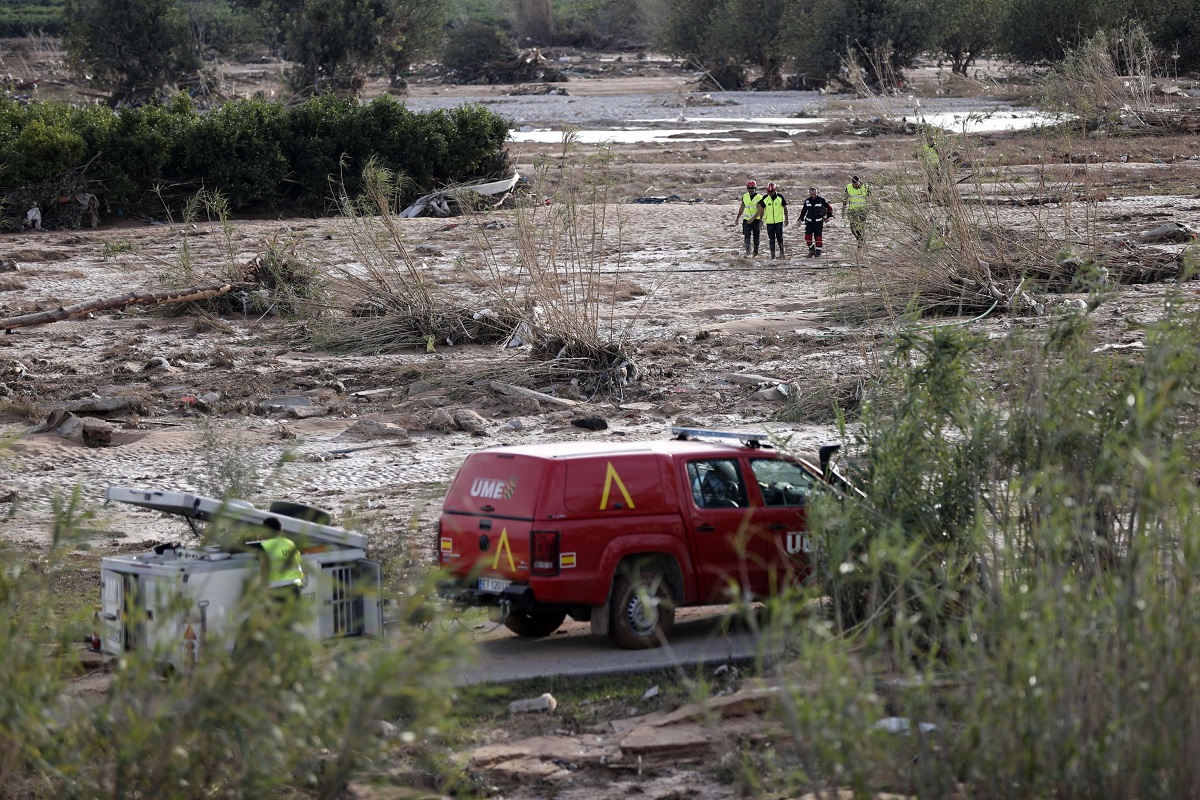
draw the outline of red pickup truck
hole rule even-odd
[[[825,483],[831,447],[822,448],[820,468],[769,447],[766,434],[717,432],[674,428],[675,439],[649,442],[573,443],[499,447],[470,454],[449,488],[438,527],[437,558],[447,577],[439,583],[439,594],[460,603],[494,607],[509,629],[521,636],[539,637],[551,634],[569,616],[591,622],[593,634],[610,636],[617,645],[632,649],[658,646],[671,631],[676,607],[727,602],[737,597],[762,598],[809,577],[813,569],[813,547],[806,527],[806,506],[813,489]]]

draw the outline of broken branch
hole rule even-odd
[[[102,298],[46,311],[0,319],[0,327],[7,332],[14,328],[46,324],[72,318],[95,311],[119,309],[132,305],[154,305],[172,303],[202,301],[228,293],[233,288],[231,284],[224,284],[204,287],[196,287],[150,292],[133,292],[109,298]]]

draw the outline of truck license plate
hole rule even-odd
[[[504,591],[507,587],[511,585],[511,581],[502,579],[486,578],[480,578],[478,584],[478,590],[485,592],[492,592],[499,593]]]

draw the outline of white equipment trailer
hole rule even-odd
[[[245,550],[232,551],[215,547],[187,548],[176,545],[161,545],[146,553],[103,558],[99,638],[102,652],[116,656],[137,651],[179,667],[201,660],[208,646],[232,650],[244,618],[243,592],[261,574],[256,542],[250,542]],[[383,632],[380,564],[366,558],[366,536],[329,525],[327,513],[286,503],[271,504],[280,511],[263,511],[240,499],[225,501],[189,494],[110,486],[105,499],[184,516],[194,528],[194,520],[260,527],[270,516],[279,520],[284,533],[298,545],[304,577],[299,600],[312,608],[305,621],[304,634],[313,641],[356,636],[378,636]],[[314,523],[293,513],[320,520]]]

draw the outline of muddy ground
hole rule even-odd
[[[594,56],[575,62],[567,96],[511,94],[513,87],[460,87],[415,80],[408,95],[417,110],[478,99],[514,121],[514,127],[715,127],[717,118],[816,117],[845,123],[837,134],[824,127],[788,134],[785,124],[733,124],[734,135],[690,141],[614,144],[621,199],[677,195],[680,202],[646,205],[615,202],[605,214],[610,230],[604,271],[619,272],[600,308],[622,334],[640,375],[618,394],[531,377],[539,361],[529,348],[443,342],[387,355],[336,355],[306,347],[296,337],[295,321],[255,311],[180,317],[134,307],[0,334],[0,433],[10,440],[0,463],[0,538],[34,555],[50,541],[52,497],[77,488],[96,509],[70,590],[99,597],[97,559],[162,541],[188,541],[187,526],[154,513],[98,505],[109,485],[200,492],[225,477],[216,462],[254,464],[261,480],[255,500],[285,498],[330,509],[337,519],[370,530],[373,547],[401,576],[428,565],[441,494],[464,455],[478,448],[511,443],[664,437],[672,424],[731,429],[771,427],[805,450],[837,438],[832,426],[779,421],[789,402],[755,393],[781,384],[819,396],[848,376],[866,374],[892,329],[887,321],[851,326],[839,313],[847,290],[871,290],[888,282],[888,262],[870,247],[859,253],[841,215],[827,228],[825,257],[804,259],[796,226],[787,228],[788,257],[743,259],[733,219],[744,180],[777,181],[797,207],[806,185],[815,184],[836,204],[851,173],[884,187],[912,168],[912,134],[855,135],[856,124],[884,108],[880,101],[806,93],[715,95],[695,90],[694,76],[669,63]],[[195,286],[209,282],[231,263],[246,263],[285,238],[325,270],[362,271],[351,225],[343,219],[290,219],[195,223],[102,221],[98,228],[8,234],[0,238],[0,259],[17,267],[0,275],[0,317],[162,286],[189,262]],[[993,132],[974,140],[987,162],[1023,187],[1085,186],[1107,199],[1087,205],[1088,237],[1129,237],[1167,221],[1200,228],[1200,135],[1085,138],[1070,134]],[[486,252],[513,254],[520,224],[484,232],[461,220],[422,218],[400,223],[416,269],[431,282],[485,308],[489,301],[472,268]],[[917,94],[888,100],[896,117],[917,109],[1005,109],[1024,92],[990,74],[953,80],[931,68],[917,74]],[[1142,339],[1137,324],[1157,318],[1169,287],[1154,283],[1123,288],[1098,315],[1104,345],[1135,349]],[[106,419],[114,429],[105,447],[29,429],[57,408],[117,398],[120,409],[76,414]],[[508,381],[580,404],[570,409],[504,396],[480,378]],[[990,335],[1046,325],[1045,317],[994,314],[971,323]],[[276,66],[228,68],[233,94],[271,86]],[[409,433],[398,440],[347,438],[346,431],[363,418],[395,423]],[[1062,212],[1013,208],[996,213],[1012,236],[1030,235],[1030,215]],[[669,769],[641,782],[643,792],[672,794],[684,774]],[[53,57],[8,50],[4,65],[52,71]],[[551,145],[512,144],[517,169],[527,173]],[[470,408],[484,419],[476,433],[445,425],[445,414]],[[570,424],[578,416],[602,417],[609,428],[594,432]],[[39,91],[70,92],[66,75],[55,72]],[[496,211],[490,220],[513,224],[515,211]],[[1183,243],[1143,247],[1177,253]],[[579,797],[601,797],[611,790],[595,787]],[[573,166],[558,181],[576,180],[581,173]],[[730,375],[763,375],[762,385]],[[1064,224],[1064,239],[1080,235]]]

